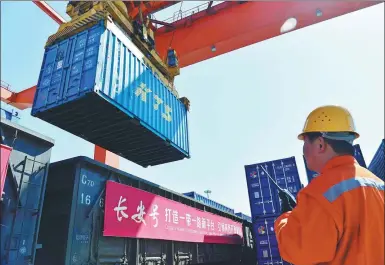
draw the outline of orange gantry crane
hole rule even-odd
[[[262,41],[330,19],[372,6],[384,2],[382,1],[308,1],[227,1],[214,5],[214,1],[206,2],[192,9],[180,12],[177,18],[171,18],[165,21],[152,20],[152,14],[170,6],[180,3],[181,1],[124,1],[126,12],[131,19],[143,22],[143,18],[149,18],[149,25],[154,33],[155,49],[160,58],[166,58],[170,43],[178,55],[179,67],[185,67],[235,50]],[[36,86],[31,87],[17,93],[1,86],[1,100],[17,108],[22,109],[30,108],[33,103]],[[95,146],[94,159],[118,168],[118,156],[100,147]],[[59,14],[44,1],[32,1],[42,10],[60,25],[66,22]]]

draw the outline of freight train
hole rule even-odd
[[[54,140],[38,133],[21,126],[2,117],[0,130],[1,132],[1,186],[2,190],[1,199],[1,253],[0,260],[2,265],[15,265],[34,264],[35,254],[36,250],[40,247],[37,243],[38,234],[39,230],[46,183]]]
[[[173,191],[86,157],[77,157],[50,164],[50,154],[55,141],[12,122],[1,119],[1,143],[12,148],[12,153],[9,159],[1,211],[1,265],[46,265],[50,264],[61,265],[108,264],[143,265],[228,264],[256,264],[254,244],[252,234],[252,224],[238,216],[202,203],[195,199]],[[112,185],[117,185],[123,189],[129,189],[126,203],[144,202],[147,225],[137,226],[133,217],[123,218],[131,209],[129,208],[121,213],[127,229],[115,229],[120,225],[112,208],[108,206],[116,192],[108,189]],[[159,227],[172,227],[169,223],[165,223],[165,214],[160,207],[178,208],[180,225],[188,212],[191,216],[191,227],[175,225],[175,216],[169,215],[170,223],[174,222],[173,229],[154,230],[149,234],[144,233],[155,225],[151,207],[154,201],[159,202],[158,219]],[[201,217],[200,229],[191,228],[200,217]],[[108,226],[108,220],[107,215],[119,223]],[[126,233],[130,231],[134,234],[117,237],[115,233]],[[133,212],[141,210],[135,206]],[[150,200],[147,205],[146,198]]]

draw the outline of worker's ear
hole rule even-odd
[[[320,153],[321,153],[325,152],[327,143],[326,142],[324,138],[323,137],[319,137],[317,140],[318,144],[318,149]]]

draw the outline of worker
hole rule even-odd
[[[312,111],[307,118],[302,133],[297,137],[304,141],[303,152],[309,169],[320,174],[297,194],[297,205],[293,204],[282,192],[280,196],[282,201],[282,213],[277,219],[274,225],[280,254],[285,261],[297,265],[321,264],[326,265],[377,265],[384,264],[384,182],[369,171],[358,164],[354,157],[354,150],[353,141],[360,136],[356,131],[353,119],[348,110],[339,106],[323,106]]]

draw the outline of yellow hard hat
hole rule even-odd
[[[302,133],[298,135],[298,139],[303,140],[303,134],[310,132],[319,132],[323,133],[334,132],[349,132],[354,134],[356,139],[360,136],[356,131],[355,125],[352,116],[348,110],[342,107],[333,105],[328,105],[317,108],[310,113],[307,118],[303,129]]]

